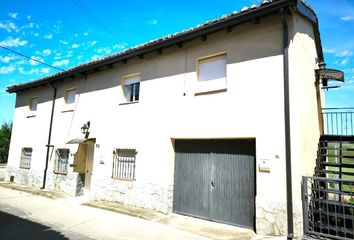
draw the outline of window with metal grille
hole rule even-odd
[[[123,78],[124,82],[123,89],[124,94],[125,102],[135,102],[139,100],[140,84],[140,76],[139,74],[135,74],[133,75],[127,76]]]
[[[116,179],[131,180],[135,180],[135,167],[136,157],[137,151],[134,149],[115,149],[113,152],[113,163],[112,178]]]
[[[54,168],[54,172],[60,174],[67,174],[68,172],[68,163],[69,153],[69,149],[58,149],[56,150]]]
[[[29,169],[31,164],[31,160],[32,152],[33,151],[32,148],[24,147],[26,148],[22,148],[20,163],[20,168],[22,168]]]

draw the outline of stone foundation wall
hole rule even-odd
[[[47,175],[47,179],[46,188],[54,190],[63,192],[71,196],[76,196],[80,194],[81,187],[79,183],[78,184],[79,178],[78,173],[69,173],[66,175],[60,174],[56,174],[52,172],[48,172]]]
[[[80,190],[80,186],[78,185],[79,177],[77,173],[70,173],[66,175],[58,174],[48,171],[46,181],[46,189],[54,190],[59,191],[66,193],[71,196],[76,196]],[[6,178],[5,176],[5,181],[10,181],[13,176],[13,182],[18,184],[30,186],[35,187],[42,187],[43,183],[43,171],[37,171],[30,169],[24,169],[11,167],[7,167]]]
[[[152,209],[157,211],[162,212],[167,214],[172,212],[173,195],[173,185],[163,186],[151,183],[145,183],[126,181],[119,181],[112,179],[106,179],[104,180],[93,180],[91,190],[91,199],[96,200],[102,200],[115,201],[130,205],[131,205],[148,209]]]
[[[256,203],[256,228],[257,234],[263,235],[282,236],[287,236],[287,215],[286,202],[279,202],[267,200],[265,199],[257,198]],[[303,234],[303,228],[302,221],[303,223],[302,212],[302,207],[301,202],[293,202],[293,210],[294,232],[294,237],[301,237]]]
[[[30,169],[24,169],[12,167],[7,166],[7,173],[5,179],[5,181],[10,181],[11,177],[13,177],[13,182],[18,183],[16,184],[26,185],[34,187],[41,187],[43,183],[43,172]]]

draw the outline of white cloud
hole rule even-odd
[[[352,85],[345,85],[341,87],[344,89],[349,90],[354,90],[354,86]]]
[[[126,48],[126,45],[124,44],[115,44],[113,47],[113,49],[122,49]]]
[[[330,49],[324,48],[323,52],[324,50],[324,53],[330,53],[331,54],[335,52],[335,50],[334,49]]]
[[[11,37],[10,37],[5,40],[1,41],[0,44],[1,45],[5,47],[14,47],[23,46],[27,44],[28,42],[25,40],[20,40],[19,38],[15,38],[15,39]]]
[[[341,20],[345,21],[349,21],[354,20],[354,16],[352,15],[347,15],[349,16],[345,16],[341,17]]]
[[[346,66],[349,62],[349,58],[348,57],[344,59],[340,64],[342,66]]]
[[[28,15],[27,18],[29,21],[31,19],[31,15]]]
[[[41,71],[42,73],[47,74],[50,72],[50,68],[42,68]]]
[[[28,28],[31,29],[35,27],[39,28],[39,26],[32,22],[29,23],[24,26],[24,28]]]
[[[7,63],[8,63],[12,60],[16,59],[16,57],[12,55],[10,56],[6,56],[4,57],[0,56],[0,62]]]
[[[74,45],[73,43],[71,47],[73,48],[77,48],[81,45],[74,43]]]
[[[60,21],[58,21],[52,25],[52,29],[54,33],[59,34],[61,32],[62,26],[62,22]]]
[[[51,50],[50,49],[46,49],[42,51],[42,54],[45,56],[47,56],[51,54]]]
[[[78,57],[77,55],[77,60],[79,60],[83,58],[82,54],[81,56],[80,54]]]
[[[90,34],[87,32],[86,32],[82,35],[87,36]]]
[[[52,39],[53,38],[53,34],[47,34],[43,36],[45,37],[43,38],[48,39]]]
[[[6,88],[0,88],[0,96],[5,97],[3,96],[8,96],[8,93],[6,92]]]
[[[95,40],[88,43],[88,45],[92,47],[93,46],[97,44],[98,42]]]
[[[36,56],[31,56],[31,58],[39,61],[44,62],[44,59],[40,57]],[[39,63],[33,60],[30,60],[30,64],[33,65],[38,65]]]
[[[68,43],[68,42],[64,40],[60,40],[58,41],[64,45],[67,45]]]
[[[95,55],[91,57],[91,61],[100,59],[102,57],[98,55]]]
[[[73,51],[67,51],[67,53],[66,57],[69,58],[73,56]]]
[[[40,36],[39,35],[39,33],[34,33],[33,35],[36,37]]]
[[[18,30],[16,26],[13,22],[9,21],[4,21],[6,22],[0,22],[0,29],[3,29],[7,31],[8,32],[16,31]]]
[[[18,13],[9,13],[8,15],[12,18],[16,19],[18,15]]]
[[[336,56],[341,57],[348,57],[353,56],[353,52],[346,50],[341,52],[340,52],[336,54]]]
[[[69,61],[69,60],[64,59],[64,60],[55,61],[53,64],[53,66],[58,67],[65,65],[68,65]]]
[[[22,67],[19,67],[18,69],[21,74],[28,75],[37,74],[39,72],[38,68],[32,68],[31,70],[27,71]]]
[[[8,74],[14,72],[16,68],[14,65],[8,65],[10,66],[6,66],[0,67],[0,74]]]
[[[19,67],[18,70],[21,74],[26,75],[31,75],[35,74],[39,75],[46,74],[50,73],[50,68],[31,68],[30,70],[26,70],[22,67]]]
[[[62,55],[62,52],[57,51],[59,50],[54,50],[54,55],[55,53],[54,59],[56,60],[61,59]]]
[[[154,19],[150,20],[146,23],[149,24],[154,25],[158,24],[158,20],[157,19]]]

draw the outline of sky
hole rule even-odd
[[[55,73],[63,69],[67,69],[86,62],[106,56],[154,39],[192,27],[204,22],[234,11],[240,11],[242,7],[260,3],[260,0],[195,0],[191,1],[183,0],[158,1],[154,0],[99,0],[63,0],[59,1],[51,0],[1,0],[0,15],[0,45],[55,67],[53,68],[19,56],[7,50],[0,48],[0,123],[12,121],[15,103],[16,94],[8,94],[5,89],[11,85],[32,81]],[[322,42],[327,67],[344,71],[346,83],[342,84],[335,82],[329,83],[333,86],[340,86],[340,88],[326,91],[326,107],[354,107],[354,0],[306,0],[315,10],[318,16]]]

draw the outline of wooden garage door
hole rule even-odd
[[[254,229],[255,209],[255,140],[246,140],[176,140],[175,145],[175,153],[176,159],[175,164],[173,208],[174,212],[187,215],[193,216],[244,227]]]

